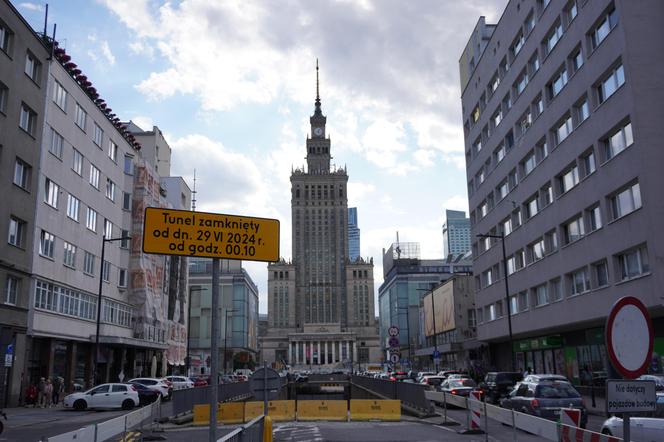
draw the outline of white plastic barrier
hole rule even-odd
[[[526,431],[532,434],[540,436],[542,438],[553,441],[558,441],[558,425],[556,422],[519,412],[515,412],[515,426],[519,429]]]
[[[466,408],[466,398],[461,396],[454,395],[441,392],[429,391],[425,391],[425,397],[429,400],[437,402],[442,404],[442,403],[446,402],[447,404],[462,408]]]
[[[513,420],[513,410],[503,408],[487,404],[486,411],[487,409],[487,416],[491,419],[510,426],[514,423]]]
[[[80,429],[48,438],[48,442],[68,442],[95,441],[95,429],[94,425],[86,427]]]
[[[613,436],[605,435],[576,427],[565,425],[561,425],[560,434],[560,442],[616,442],[623,440]]]

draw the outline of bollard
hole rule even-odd
[[[263,433],[263,439],[262,437],[263,442],[272,442],[273,440],[273,436],[272,419],[270,416],[266,415],[264,418]]]
[[[127,426],[127,417],[125,414],[124,419],[124,427],[122,440],[126,440]]]
[[[446,392],[442,392],[443,396],[444,417],[444,422],[440,424],[443,426],[454,426],[459,425],[459,423],[454,421],[448,421],[447,416],[447,403],[446,398],[447,394]]]

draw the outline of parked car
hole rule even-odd
[[[442,376],[446,378],[453,374],[462,374],[457,370],[443,370],[438,373],[438,376]]]
[[[561,408],[575,408],[581,410],[581,427],[585,429],[587,422],[587,411],[580,394],[569,382],[549,381],[541,381],[539,382],[522,382],[505,398],[501,402],[501,407],[529,414],[539,417],[555,421],[560,419]]]
[[[146,405],[156,401],[160,394],[159,392],[149,388],[143,384],[137,383],[131,383],[127,384],[130,385],[137,391],[139,399],[139,405]]]
[[[523,382],[533,382],[535,383],[543,381],[555,381],[570,382],[566,376],[555,374],[531,374],[526,376],[523,380]]]
[[[421,381],[420,383],[423,384],[430,386],[433,389],[437,389],[445,380],[443,377],[434,375],[430,375],[432,376],[424,376]]]
[[[656,410],[652,417],[657,417],[661,418],[664,417],[664,375],[643,375],[638,378],[640,380],[650,380],[655,382],[656,390]]]
[[[446,379],[450,380],[457,379],[471,379],[469,378],[471,377],[466,374],[459,374],[453,373],[455,374],[449,374]]]
[[[189,377],[189,378],[193,383],[194,387],[201,387],[206,386],[208,385],[208,381],[206,378],[200,377]]]
[[[84,392],[78,392],[65,396],[63,403],[65,408],[72,408],[78,411],[82,411],[86,409],[103,409],[120,408],[125,410],[129,410],[140,404],[138,392],[131,385],[116,383],[109,383],[97,386]]]
[[[439,391],[455,395],[462,396],[469,396],[470,392],[477,389],[477,385],[473,379],[467,378],[462,379],[448,379],[443,382],[440,386]]]
[[[426,376],[435,376],[438,374],[434,372],[420,371],[421,372],[417,372],[414,378],[416,382],[421,383],[422,378]],[[412,379],[412,374],[411,377]]]
[[[397,372],[393,372],[390,377],[390,380],[395,381],[402,381],[407,378],[408,378],[408,376],[407,372],[403,371],[395,371]]]
[[[523,374],[516,372],[490,372],[486,374],[484,382],[480,384],[480,388],[486,396],[488,402],[495,404],[498,404],[502,398],[507,396],[511,392],[515,385],[523,379]]]
[[[661,441],[664,433],[664,419],[659,418],[637,417],[630,417],[630,438],[634,441],[644,442]],[[621,438],[623,437],[623,419],[613,416],[606,420],[602,425],[601,432],[603,434]]]
[[[173,387],[168,385],[167,381],[165,379],[153,378],[137,378],[127,381],[130,383],[139,383],[145,386],[158,392],[162,395],[162,401],[171,397]]]
[[[195,383],[188,378],[184,376],[168,376],[164,379],[172,383],[174,390],[178,390],[182,389],[193,388]]]

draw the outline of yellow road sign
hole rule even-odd
[[[148,207],[145,211],[143,238],[143,251],[147,253],[233,259],[274,262],[279,260],[279,220],[262,218]]]

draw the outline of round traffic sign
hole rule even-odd
[[[399,340],[397,337],[393,336],[388,339],[388,343],[389,347],[394,348],[400,347],[399,346]]]
[[[400,359],[400,355],[395,353],[392,353],[390,356],[390,361],[395,364],[399,362]]]
[[[390,326],[388,330],[388,334],[393,337],[398,336],[399,332],[399,328],[396,326]]]
[[[638,377],[647,371],[651,359],[654,341],[654,333],[649,314],[644,304],[637,298],[629,296],[618,299],[612,308],[607,320],[605,332],[607,349],[611,361],[616,370],[626,378],[633,379]]]

